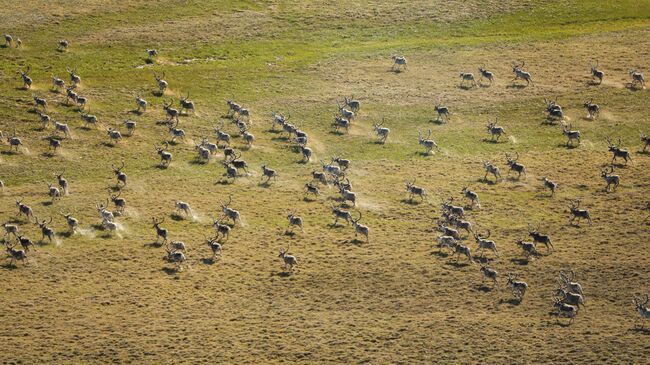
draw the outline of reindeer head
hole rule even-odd
[[[164,216],[163,218],[159,220],[154,217],[152,219],[152,227],[158,229],[160,224],[162,224],[165,220]]]

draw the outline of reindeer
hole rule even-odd
[[[558,187],[558,184],[552,181],[545,176],[545,177],[542,178],[543,183],[545,188],[549,189],[551,192],[551,197],[553,197]]]
[[[512,81],[515,82],[518,78],[527,82],[527,86],[534,83],[533,82],[533,81],[530,73],[523,70],[524,65],[525,67],[525,62],[522,62],[521,66],[515,63],[512,64],[512,69],[515,76]]]
[[[499,288],[499,285],[497,279],[498,273],[495,269],[490,268],[486,265],[481,264],[480,270],[482,274],[482,279],[481,284],[483,284],[486,278],[493,281],[493,287]]]
[[[4,34],[5,44],[4,46],[6,47],[10,47],[14,41],[12,36],[8,34]]]
[[[213,228],[215,228],[217,232],[217,236],[215,237],[218,239],[220,234],[224,240],[227,240],[229,236],[231,229],[231,227],[226,224],[221,224],[221,219],[213,219]]]
[[[147,57],[148,55],[148,60],[151,61],[152,59],[153,58],[158,56],[158,51],[155,49],[146,49]]]
[[[407,62],[406,58],[402,56],[392,55],[391,58],[393,60],[393,64],[391,68],[392,71],[396,72],[400,72],[402,67],[406,70],[407,66]]]
[[[409,195],[409,201],[413,201],[413,196],[418,196],[421,200],[423,202],[428,199],[427,198],[427,194],[426,190],[422,187],[417,186],[415,185],[416,179],[414,179],[412,183],[407,180],[405,182],[406,189]]]
[[[460,255],[464,255],[468,259],[470,263],[474,263],[473,258],[472,260],[471,249],[467,246],[462,244],[456,243],[453,247],[454,253],[456,254],[456,258],[455,262],[457,263],[459,260]]]
[[[447,201],[443,201],[441,208],[442,211],[447,212],[452,215],[454,215],[461,218],[465,216],[464,208],[460,206],[456,206],[452,205],[454,198],[452,197]]]
[[[577,307],[569,304],[563,303],[562,298],[554,297],[554,307],[556,307],[558,311],[558,316],[561,316],[569,318],[569,324],[573,323],[574,320],[577,315],[578,311]]]
[[[22,80],[24,89],[30,89],[33,82],[33,80],[27,75],[30,71],[30,66],[28,66],[26,70],[23,73],[23,70],[19,69],[18,72]]]
[[[350,124],[350,120],[347,119],[339,116],[335,116],[333,125],[335,129],[336,133],[340,133],[340,128],[344,128],[347,134],[349,132]]]
[[[107,209],[108,205],[108,201],[107,199],[106,204],[100,203],[96,203],[96,208],[102,219],[102,220],[107,221],[114,221],[114,216],[113,212],[112,212]]]
[[[97,126],[98,120],[96,116],[88,113],[85,113],[81,111],[79,111],[80,116],[83,121],[84,121],[84,125],[83,128],[88,129],[88,125],[91,124],[95,126]]]
[[[619,186],[620,180],[620,176],[618,175],[613,175],[614,170],[613,166],[609,166],[609,171],[606,167],[605,169],[601,169],[601,176],[605,181],[607,184],[604,191],[609,192],[614,190]],[[611,191],[610,188],[611,185],[615,185]]]
[[[132,136],[135,131],[137,124],[135,121],[133,121],[126,119],[128,120],[124,120],[123,123],[124,126],[127,130],[127,136]]]
[[[518,173],[518,175],[517,179],[519,180],[521,176],[522,172],[523,173],[525,178],[527,177],[525,167],[523,164],[517,162],[519,157],[518,152],[514,152],[516,153],[516,157],[514,159],[506,153],[505,156],[507,161],[507,165],[510,167],[508,173],[508,177],[512,171],[514,171]]]
[[[122,139],[122,135],[121,132],[117,130],[112,128],[108,128],[107,130],[107,134],[110,140],[114,142],[112,143],[120,143],[118,142]]]
[[[327,177],[326,176],[324,172],[317,171],[313,170],[315,171],[312,171],[312,182],[315,181],[319,182],[324,185],[328,185]]]
[[[369,243],[369,228],[366,226],[359,223],[362,217],[362,213],[358,210],[359,216],[356,220],[352,219],[351,223],[355,231],[355,239],[359,233],[360,234],[366,237],[366,242]]]
[[[596,118],[599,114],[600,108],[598,104],[593,103],[593,100],[589,100],[591,101],[586,101],[583,105],[583,106],[587,111],[587,119],[591,119],[592,120]]]
[[[487,127],[487,131],[491,136],[491,137],[490,141],[493,142],[497,143],[499,142],[499,138],[506,133],[504,128],[495,124],[498,122],[498,118],[495,118],[495,122],[488,122]],[[496,141],[495,139],[496,136]]]
[[[448,122],[449,120],[450,111],[448,107],[440,104],[439,100],[434,106],[434,111],[438,112],[437,113],[437,121]]]
[[[639,313],[641,317],[641,320],[646,320],[650,319],[650,310],[647,306],[647,302],[648,303],[650,299],[648,295],[646,294],[644,298],[639,297],[635,296],[633,299],[633,303],[635,306],[635,308]],[[635,328],[637,326],[638,320],[635,324]],[[642,330],[643,328],[643,323],[641,326]]]
[[[597,68],[599,64],[597,59],[595,65],[591,64],[591,73],[592,81],[596,79],[598,80],[598,85],[602,84],[603,80],[603,79],[605,75],[603,71],[597,69]]]
[[[182,266],[185,261],[186,261],[186,257],[184,253],[179,251],[177,251],[167,248],[167,255],[165,258],[168,262],[175,263],[176,265],[176,270],[178,271],[182,270]]]
[[[227,100],[226,102],[228,106],[229,110],[227,115],[228,117],[233,116],[238,113],[242,109],[241,105],[231,100]]]
[[[54,230],[47,226],[52,222],[52,218],[47,222],[43,220],[39,222],[37,217],[35,219],[38,225],[41,230],[42,234],[41,242],[47,237],[50,243],[52,242],[55,235],[55,234]]]
[[[484,181],[488,181],[487,176],[488,174],[492,174],[495,178],[495,183],[496,183],[502,178],[500,174],[500,168],[488,161],[487,161],[483,163],[485,171],[485,175],[483,179]]]
[[[36,96],[33,95],[33,99],[35,104],[35,110],[38,110],[38,107],[41,107],[45,112],[47,109],[47,100],[44,98],[43,98]]]
[[[350,190],[346,186],[342,184],[338,184],[339,193],[341,194],[341,199],[344,204],[348,201],[352,202],[352,206],[356,206],[357,197],[356,193],[355,193]]]
[[[60,90],[65,88],[65,82],[64,80],[59,78],[52,75],[52,89],[61,91]]]
[[[189,110],[193,113],[191,114],[195,114],[195,106],[194,102],[188,99],[190,95],[188,91],[187,96],[183,97],[180,98],[180,113],[186,112],[186,115]]]
[[[494,80],[494,76],[493,72],[490,71],[481,66],[479,66],[478,69],[481,76],[479,80],[479,83],[482,82],[483,78],[484,78],[488,79],[489,83],[491,86]]]
[[[46,129],[49,124],[52,120],[50,116],[38,110],[36,110],[37,115],[38,114],[42,124],[41,129]]]
[[[469,82],[471,87],[477,86],[474,75],[475,74],[471,73],[460,72],[460,77],[461,81],[459,87],[463,88],[467,82]]]
[[[642,153],[646,153],[646,149],[650,144],[650,136],[642,133],[640,133],[640,138],[642,143],[644,147],[643,148]]]
[[[235,158],[231,159],[230,163],[238,170],[243,170],[247,175],[248,173],[248,169],[247,171],[248,166],[247,162],[245,160],[241,159],[241,151],[239,154],[235,155]]]
[[[533,240],[535,244],[540,243],[544,244],[545,245],[548,252],[549,252],[554,249],[554,245],[553,247],[550,236],[543,234],[539,232],[540,227],[539,223],[536,228],[529,224],[528,227],[528,233],[529,235]]]
[[[360,108],[360,103],[359,101],[354,99],[354,96],[351,97],[353,98],[350,98],[344,97],[344,106],[349,107],[353,112],[357,112]]]
[[[382,122],[378,124],[374,124],[373,127],[374,132],[377,136],[378,138],[378,142],[384,145],[386,141],[390,132],[390,128],[382,127],[386,119],[382,117]]]
[[[48,195],[50,196],[51,200],[51,202],[53,202],[57,199],[60,199],[62,194],[58,187],[51,185],[53,184],[48,183]]]
[[[443,236],[448,236],[452,237],[457,240],[460,240],[461,238],[459,231],[453,228],[447,227],[449,226],[444,225],[442,220],[438,220],[437,223],[437,229],[441,232],[442,232]]]
[[[14,265],[14,261],[20,261],[24,263],[28,262],[28,260],[27,255],[25,250],[18,250],[14,249],[14,246],[7,243],[6,244],[6,250],[8,254],[10,257],[10,261],[9,265],[12,266]]]
[[[551,124],[553,124],[553,120],[563,120],[564,116],[562,107],[558,104],[556,100],[551,101],[545,98],[544,99],[544,100],[546,104],[546,112],[548,113],[548,117],[551,121]]]
[[[312,149],[304,146],[300,146],[300,149],[302,157],[302,161],[306,163],[310,161],[311,158],[313,153]]]
[[[586,311],[585,301],[584,297],[580,294],[575,293],[571,292],[564,288],[560,287],[561,288],[556,289],[555,295],[564,303],[575,306],[579,309],[581,305]]]
[[[424,147],[426,151],[425,150],[425,155],[429,155],[433,149],[434,148],[439,151],[440,151],[440,149],[437,144],[434,140],[429,139],[431,135],[431,131],[429,128],[427,137],[423,138],[421,133],[418,129],[418,144]]]
[[[342,106],[341,105],[337,99],[336,103],[339,110],[339,112],[342,118],[346,119],[351,122],[355,117],[355,113],[351,110],[346,109],[345,106],[346,105]]]
[[[217,146],[219,146],[219,142],[224,142],[228,147],[230,144],[230,136],[228,133],[221,131],[224,127],[224,122],[222,121],[220,126],[218,127],[214,127],[214,130],[217,136]]]
[[[118,230],[118,226],[117,223],[114,222],[106,219],[104,219],[101,224],[104,230],[108,231],[111,235]]]
[[[349,225],[353,219],[351,213],[348,211],[343,210],[339,208],[335,207],[331,204],[332,213],[335,217],[335,221],[332,225],[332,226],[336,226],[338,222],[339,218],[345,220]]]
[[[163,239],[163,243],[167,243],[168,241],[167,236],[168,238],[168,231],[167,229],[160,226],[165,220],[164,216],[161,220],[157,220],[154,216],[154,218],[152,218],[152,226],[156,231],[156,243],[158,243],[158,241],[161,237]]]
[[[536,244],[533,242],[526,242],[522,240],[516,240],[515,243],[518,246],[523,250],[527,261],[528,260],[529,260],[531,256],[537,256],[538,254],[537,250],[536,249]]]
[[[77,219],[73,217],[70,213],[66,214],[62,212],[59,213],[65,218],[70,232],[73,234],[75,233],[78,227],[79,223]]]
[[[212,252],[213,256],[212,255],[212,260],[216,259],[217,255],[221,256],[222,251],[223,247],[222,247],[221,243],[219,243],[217,238],[208,238],[206,237],[205,239],[208,246]]]
[[[69,46],[69,42],[67,40],[63,39],[62,39],[58,41],[57,50],[62,51],[66,51]]]
[[[298,265],[298,262],[296,257],[288,254],[289,249],[290,245],[285,249],[280,249],[279,257],[283,260],[284,266],[285,271],[288,267],[290,271],[292,271],[294,267]]]
[[[54,133],[62,132],[66,138],[71,138],[70,130],[68,125],[63,123],[57,122],[55,120],[54,124],[55,128]]]
[[[328,174],[334,177],[338,177],[343,175],[343,174],[340,167],[338,166],[325,164],[321,159],[321,163],[323,171]]]
[[[68,193],[68,182],[63,176],[64,172],[65,173],[65,169],[63,173],[54,173],[54,177],[56,178],[59,185],[65,195],[69,194]]]
[[[154,74],[154,77],[156,81],[159,88],[160,95],[164,94],[164,93],[168,86],[168,83],[165,79],[164,81],[165,75],[164,71],[161,77],[159,74]]]
[[[632,80],[631,85],[633,86],[638,85],[642,88],[646,87],[645,86],[645,80],[643,74],[634,69],[629,69],[628,72]]]
[[[253,144],[255,140],[255,136],[246,129],[244,129],[243,131],[242,129],[241,135],[244,141],[245,141],[248,148],[252,147]],[[305,147],[303,146],[302,146],[303,148]]]
[[[179,110],[172,107],[173,102],[172,98],[169,102],[165,101],[163,101],[163,109],[166,113],[167,119],[166,121],[169,123],[173,122],[175,120],[177,124],[179,121]]]
[[[221,207],[225,218],[233,221],[233,225],[235,225],[239,220],[241,223],[241,217],[239,212],[229,207],[232,202],[232,198],[230,195],[228,203],[224,204],[223,202],[220,202]]]
[[[462,190],[461,193],[465,198],[469,199],[471,203],[472,208],[475,204],[479,210],[481,206],[480,204],[479,197],[477,193],[473,191],[469,190],[469,188],[465,186]]]
[[[320,191],[317,186],[313,184],[310,182],[309,182],[304,185],[306,191],[305,193],[307,197],[307,195],[312,194],[316,197],[317,197],[320,195]]]
[[[68,72],[70,76],[70,80],[73,87],[75,87],[79,84],[81,83],[81,77],[77,74],[76,73],[76,68],[71,69],[67,67],[66,66],[66,71]]]
[[[222,175],[226,176],[226,181],[229,179],[233,179],[233,183],[239,176],[237,168],[230,163],[225,161],[221,161],[226,170],[226,172]]]
[[[277,174],[276,170],[271,169],[266,166],[267,165],[262,165],[262,179],[266,178],[266,181],[263,182],[263,184],[269,184],[270,180],[272,179],[277,182]]]
[[[567,138],[566,146],[569,147],[573,147],[573,141],[577,139],[578,143],[579,145],[581,136],[580,131],[576,130],[571,130],[571,124],[567,125],[563,123],[563,129],[562,134],[566,136]]]
[[[156,148],[157,153],[160,157],[160,161],[159,166],[164,167],[166,167],[165,168],[169,166],[171,162],[173,157],[172,153],[168,152],[169,144],[166,140],[165,142],[165,146],[164,148],[154,145],[155,150]]]
[[[28,252],[30,249],[36,251],[35,245],[29,238],[24,236],[18,235],[16,238],[17,242],[20,243],[20,244],[25,252]]]
[[[18,226],[13,224],[10,224],[6,222],[7,223],[2,224],[3,229],[4,227],[5,232],[4,237],[8,236],[9,234],[13,234],[15,238],[17,236],[18,228]]]
[[[288,213],[287,217],[288,221],[287,232],[293,232],[293,226],[296,226],[300,228],[301,232],[304,232],[303,225],[303,221],[301,217],[294,215],[296,214],[292,211],[288,211]]]
[[[46,138],[49,142],[48,149],[51,150],[53,149],[55,153],[62,145],[62,144],[61,140],[54,136],[50,136]]]
[[[28,222],[30,218],[31,218],[36,220],[35,216],[34,216],[32,208],[21,202],[25,199],[23,198],[19,199],[21,200],[16,200],[16,205],[18,209],[18,214],[21,215],[25,215],[25,216]]]
[[[441,253],[443,248],[447,248],[451,250],[453,255],[454,252],[455,254],[455,248],[457,244],[456,238],[452,236],[446,235],[441,235],[443,236],[438,236],[436,240],[438,244],[439,253],[440,251]]]
[[[177,128],[179,121],[178,123],[178,119],[174,124],[170,123],[168,126],[168,130],[172,137],[170,142],[174,143],[176,142],[176,138],[181,138],[179,139],[185,140],[185,135],[186,137],[185,131],[182,129]]]
[[[115,212],[121,214],[123,214],[126,206],[126,201],[125,199],[120,197],[122,191],[120,189],[116,195],[112,194],[110,194],[110,188],[109,190],[109,196],[110,200],[114,205],[116,209]],[[107,199],[106,206],[108,206],[108,201]]]
[[[192,210],[189,204],[185,202],[181,201],[175,201],[175,212],[180,215],[181,214],[188,216],[192,215]]]
[[[496,244],[493,240],[488,240],[491,234],[491,232],[488,228],[488,231],[487,236],[482,236],[478,233],[474,233],[474,237],[478,246],[478,252],[481,252],[481,257],[483,257],[483,250],[486,249],[492,251],[498,258],[499,256],[497,249]]]
[[[146,112],[148,102],[139,95],[137,95],[135,99],[137,107],[136,113],[137,112]]]
[[[565,273],[562,269],[559,273],[559,278],[558,283],[559,281],[560,286],[566,289],[571,292],[579,294],[584,296],[582,287],[579,283],[574,281],[576,275],[575,271],[571,270],[570,272],[570,276]]]
[[[195,148],[198,152],[198,156],[197,157],[199,161],[205,162],[209,162],[210,158],[212,154],[211,154],[210,150],[204,147],[200,144],[195,144]]]
[[[84,109],[86,104],[87,104],[88,100],[87,98],[82,96],[78,95],[75,100],[78,106],[78,110],[80,111]]]
[[[521,302],[523,299],[528,288],[528,284],[526,282],[518,280],[518,274],[507,273],[507,284],[511,289],[515,298]]]
[[[275,126],[278,125],[281,127],[285,124],[286,124],[289,118],[290,117],[286,117],[282,114],[277,112],[273,112],[272,115],[272,130],[275,130]]]
[[[571,201],[569,206],[570,212],[572,216],[569,221],[569,224],[573,224],[577,218],[578,225],[581,219],[587,219],[591,227],[592,222],[589,211],[584,209],[579,209],[581,202],[579,198],[575,200]]]
[[[607,137],[606,140],[608,144],[608,150],[613,153],[613,157],[611,162],[612,166],[615,162],[617,157],[618,158],[623,158],[625,161],[626,165],[629,159],[631,162],[631,155],[628,150],[620,148],[621,143],[621,139],[619,137],[617,145],[612,144],[610,137]]]
[[[216,154],[218,151],[218,147],[216,144],[209,142],[207,138],[203,137],[202,136],[201,143],[198,145],[208,150],[211,155],[214,154]]]
[[[122,162],[121,166],[117,169],[112,163],[111,166],[112,168],[117,180],[117,185],[119,188],[121,182],[123,185],[124,188],[127,184],[127,175],[121,170],[123,170],[125,166],[124,162]]]

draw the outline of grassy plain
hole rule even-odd
[[[650,184],[650,155],[641,153],[640,131],[650,135],[649,91],[628,89],[628,67],[650,73],[650,1],[454,1],[336,2],[326,5],[300,1],[90,1],[83,2],[0,1],[0,30],[23,39],[23,48],[0,48],[0,131],[21,137],[25,146],[15,155],[1,145],[0,178],[7,184],[0,198],[0,222],[16,220],[15,200],[22,196],[40,218],[52,217],[59,244],[40,244],[27,265],[0,265],[3,274],[0,337],[5,344],[0,363],[504,363],[644,363],[650,355],[649,331],[633,328],[638,315],[631,303],[632,295],[650,292],[649,223],[643,222]],[[522,304],[513,303],[509,290],[489,290],[480,285],[478,265],[457,265],[434,247],[441,200],[453,196],[459,202],[463,185],[480,193],[482,209],[468,211],[468,218],[482,231],[490,229],[501,255],[490,263],[502,275],[516,271],[531,287]],[[249,162],[251,175],[231,185],[216,184],[224,170],[220,163],[196,164],[193,142],[212,133],[231,97],[252,110],[256,145],[241,156]],[[334,154],[352,159],[349,173],[365,223],[371,228],[370,244],[355,240],[351,227],[333,227],[329,205],[336,192],[326,186],[317,201],[304,201],[302,190],[311,173]],[[197,106],[197,115],[180,117],[189,140],[171,147],[175,162],[161,171],[153,146],[169,138],[159,97],[155,96],[154,72],[165,73],[170,85],[166,99],[190,93]],[[575,268],[586,293],[587,307],[570,327],[558,323],[551,313],[555,277],[562,268]],[[125,161],[130,182],[122,194],[128,203],[119,238],[93,228],[99,222],[95,208],[115,182],[110,166]],[[85,130],[75,108],[66,106],[64,96],[50,90],[51,75],[67,78],[65,67],[76,67],[83,80],[78,92],[89,98],[89,109],[103,124],[99,130]],[[203,239],[222,202],[232,195],[244,225],[235,227],[220,259],[213,263]],[[32,112],[32,93],[48,98],[50,116],[71,125],[73,138],[51,157],[37,115]],[[269,130],[272,111],[286,112],[309,136],[315,159],[304,165],[288,142]],[[189,267],[178,273],[163,259],[164,249],[150,245],[155,239],[151,216],[165,216],[171,238],[187,243]],[[632,163],[616,169],[623,182],[613,194],[604,192],[599,170],[612,158],[604,138],[620,138],[632,154]],[[553,237],[556,251],[526,263],[514,242],[527,236],[527,223],[538,223]],[[544,126],[543,97],[556,98],[583,139],[579,148],[566,149],[560,126]],[[505,169],[504,152],[519,154],[528,171],[527,179],[483,183],[482,161],[492,160]],[[335,135],[330,127],[337,97],[354,95],[363,105],[349,135]],[[458,72],[475,70],[483,63],[497,75],[493,87],[459,89]],[[46,192],[53,172],[65,170],[72,193],[50,206]],[[127,118],[138,121],[136,134],[111,147],[104,129]],[[594,225],[568,226],[568,200],[580,197],[593,216]],[[404,181],[408,177],[429,190],[429,202],[415,205],[405,202]],[[512,86],[510,63],[523,59],[536,84],[525,88]],[[289,244],[300,262],[298,272],[285,276],[276,252]],[[497,117],[508,133],[501,144],[486,143],[486,119]],[[416,130],[431,130],[442,151],[423,157]],[[86,234],[66,237],[60,210],[75,212]],[[305,220],[305,233],[284,235],[287,209],[295,210]],[[196,219],[172,220],[174,199],[191,203]],[[392,132],[386,145],[375,144],[371,126],[383,118]],[[453,109],[449,124],[432,123],[437,99]],[[607,75],[603,86],[590,85],[589,66],[596,58]],[[279,171],[278,181],[267,188],[258,184],[263,163]],[[600,118],[586,121],[582,103],[590,98],[602,106]],[[391,54],[404,54],[410,63],[406,72],[390,73]],[[33,91],[23,91],[15,69],[30,65]],[[149,111],[142,115],[131,114],[136,93],[150,101]],[[561,185],[556,196],[549,199],[540,180],[545,175]],[[21,224],[20,231],[37,240],[41,234],[33,224]],[[147,47],[161,52],[153,65],[145,64]],[[57,40],[65,38],[72,44],[66,52],[56,52]]]

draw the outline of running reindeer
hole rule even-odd
[[[519,158],[518,153],[519,152],[514,152],[516,153],[516,157],[514,158],[506,153],[505,156],[507,161],[507,165],[509,166],[508,176],[513,171],[518,173],[517,180],[519,180],[521,176],[522,172],[524,174],[524,178],[527,178],[525,166],[522,164],[517,162]]]
[[[631,86],[634,87],[644,88],[645,86],[645,80],[643,74],[634,69],[631,69],[627,71],[631,78]]]
[[[506,134],[505,129],[504,127],[500,126],[497,125],[498,119],[496,117],[494,122],[490,122],[488,121],[487,127],[487,131],[491,136],[490,142],[497,143],[499,142],[499,138],[503,135]]]
[[[539,243],[544,244],[548,252],[554,251],[554,247],[552,243],[549,235],[542,234],[539,230],[541,225],[539,224],[535,227],[528,223],[528,235],[532,238],[535,245]]]
[[[493,175],[495,179],[494,183],[496,183],[502,178],[501,176],[499,167],[498,167],[489,161],[487,161],[483,163],[485,174],[483,179],[484,181],[488,181],[487,177],[489,173],[490,174]]]
[[[168,82],[163,78],[165,78],[165,74],[164,71],[162,75],[158,75],[157,73],[154,73],[154,77],[158,86],[159,90],[159,95],[163,95],[168,86]]]
[[[285,270],[289,269],[289,271],[293,271],[294,267],[298,265],[298,261],[296,257],[288,254],[290,248],[290,244],[286,249],[280,249],[279,257],[283,260],[284,267],[284,271]]]
[[[385,144],[386,141],[390,132],[390,129],[386,127],[383,127],[384,121],[385,123],[385,118],[382,117],[382,122],[377,124],[374,124],[373,127],[374,132],[377,136],[378,140],[377,142],[381,144]],[[650,141],[650,138],[647,140]]]
[[[405,184],[407,192],[408,192],[409,196],[409,201],[412,202],[414,196],[418,196],[421,200],[423,202],[428,199],[427,198],[427,194],[426,190],[422,187],[417,186],[415,185],[416,179],[415,179],[411,182],[407,180],[406,180]]]
[[[616,189],[619,185],[620,181],[620,177],[619,175],[615,175],[613,174],[614,170],[613,166],[610,166],[604,169],[601,169],[601,176],[603,179],[607,184],[605,188],[605,192],[610,192]],[[613,185],[613,187],[610,191],[610,185]]]
[[[627,162],[632,160],[631,159],[631,155],[629,151],[620,147],[621,145],[621,140],[619,137],[617,145],[612,144],[611,139],[610,137],[607,137],[606,140],[608,144],[608,150],[613,153],[613,157],[611,162],[612,166],[615,162],[617,158],[623,158],[625,161],[626,166]]]
[[[407,62],[406,58],[402,56],[392,55],[391,58],[393,60],[393,64],[391,68],[392,71],[397,72],[401,72],[403,67],[405,71],[407,67]]]
[[[240,212],[236,210],[229,207],[232,202],[232,196],[229,196],[229,200],[228,203],[224,204],[223,202],[220,202],[224,216],[224,218],[228,219],[233,221],[233,226],[239,221],[241,224],[241,217]]]
[[[488,80],[490,86],[493,84],[495,77],[493,73],[485,68],[485,66],[479,66],[478,69],[481,76],[478,82],[481,83],[484,78]]]
[[[583,103],[583,107],[586,109],[587,113],[586,119],[593,120],[597,118],[599,114],[600,110],[600,106],[597,104],[593,103],[593,99]]]
[[[604,72],[598,69],[599,64],[598,60],[596,60],[596,64],[591,66],[591,72],[592,82],[594,82],[594,80],[598,80],[597,85],[601,85],[603,81],[605,75]]]
[[[526,282],[519,280],[519,276],[517,274],[507,273],[507,286],[510,287],[515,298],[520,302],[522,301],[529,286]]]
[[[424,147],[425,151],[424,155],[430,155],[432,150],[435,148],[436,150],[440,151],[440,149],[435,141],[431,139],[429,139],[431,135],[431,128],[430,130],[429,128],[427,137],[423,138],[421,133],[418,129],[418,144]]]
[[[573,225],[576,220],[578,225],[581,219],[586,219],[591,227],[592,222],[589,211],[585,209],[580,209],[581,199],[576,199],[571,201],[569,206],[570,212],[572,216],[569,221],[569,224]]]
[[[366,226],[359,223],[359,222],[362,218],[362,214],[359,210],[359,216],[356,220],[354,219],[351,220],[351,223],[355,231],[355,239],[359,233],[360,234],[366,237],[366,243],[369,243],[369,228]]]
[[[514,78],[512,80],[513,82],[519,79],[526,81],[526,86],[533,84],[532,78],[530,73],[525,71],[524,71],[523,67],[525,66],[525,62],[524,63],[523,60],[521,65],[515,63],[512,64],[512,70],[514,74]]]
[[[633,304],[635,305],[635,309],[639,312],[641,321],[648,320],[650,319],[650,310],[647,305],[650,300],[649,296],[646,294],[643,298],[635,296],[633,299]],[[638,325],[638,319],[635,323],[635,327],[639,326]],[[645,328],[644,327],[643,322],[641,325],[641,329]]]
[[[566,147],[574,147],[573,143],[574,139],[578,144],[579,146],[581,142],[581,136],[580,131],[576,130],[571,130],[572,125],[570,123],[568,126],[564,123],[562,123],[562,125],[563,129],[562,134],[567,137]]]
[[[20,69],[18,70],[18,74],[19,74],[22,80],[23,84],[23,89],[27,90],[31,88],[33,81],[28,75],[30,71],[30,66],[27,66],[26,70],[24,71]]]
[[[470,73],[460,72],[460,79],[461,79],[459,87],[462,88],[468,89],[477,86],[477,82],[476,81],[473,73]],[[469,86],[467,86],[467,83],[469,83]]]
[[[127,186],[127,174],[122,171],[125,167],[125,163],[123,162],[122,162],[120,167],[118,168],[111,164],[114,174],[116,177],[117,181],[116,185],[118,188]],[[122,186],[119,185],[122,184]]]

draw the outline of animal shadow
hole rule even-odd
[[[429,122],[434,124],[439,125],[445,124],[444,120],[440,119],[430,119]]]
[[[449,253],[448,253],[441,251],[433,251],[432,250],[431,255],[439,256],[437,257],[445,258],[449,257]]]
[[[485,293],[490,292],[491,292],[496,288],[488,286],[483,284],[482,284],[477,287],[477,290]]]
[[[183,221],[184,219],[184,217],[183,216],[176,213],[172,213],[170,216],[171,219],[175,221]]]
[[[422,202],[417,200],[404,198],[405,199],[403,199],[399,201],[405,204],[414,205],[420,205],[421,203]]]
[[[510,261],[518,265],[524,266],[529,264],[530,262],[530,260],[525,258],[512,258]]]
[[[515,89],[516,89],[520,90],[525,88],[529,85],[519,84],[509,84],[511,85],[507,85],[506,88]]]
[[[163,92],[159,91],[152,91],[152,95],[153,95],[157,97],[161,97],[165,94]]]
[[[178,273],[179,271],[180,270],[174,267],[174,268],[167,267],[163,267],[161,270],[167,274],[170,275],[174,275]]]
[[[43,201],[41,204],[44,206],[49,206],[53,205],[53,201],[49,200],[51,201]]]
[[[511,298],[507,299],[502,299],[498,302],[500,303],[511,304],[509,305],[517,306],[521,304],[522,300],[517,298]]]
[[[450,262],[447,264],[456,268],[460,268],[469,266],[470,264],[470,262],[466,261],[461,262],[454,261]]]
[[[285,277],[289,277],[293,274],[291,272],[285,271],[281,271],[274,274],[280,277],[287,278]]]
[[[215,259],[211,257],[209,258],[203,258],[202,257],[201,262],[206,265],[211,265],[215,264],[218,260]]]
[[[152,242],[148,243],[146,243],[145,242],[144,247],[155,248],[159,248],[163,246],[162,242]]]

